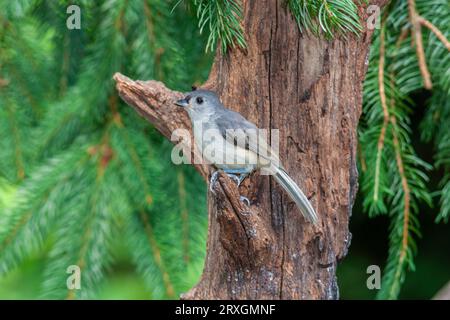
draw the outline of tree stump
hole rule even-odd
[[[339,299],[336,275],[337,264],[347,253],[351,238],[348,225],[358,184],[356,163],[357,127],[362,105],[362,87],[367,65],[372,30],[366,30],[359,36],[348,35],[348,40],[336,39],[330,41],[300,32],[294,18],[281,1],[267,0],[243,0],[242,4],[244,16],[242,24],[248,46],[246,50],[234,49],[225,54],[218,52],[208,80],[203,87],[217,92],[225,106],[237,111],[263,129],[279,129],[281,162],[310,200],[319,217],[319,224],[315,227],[303,218],[295,204],[270,176],[264,176],[254,173],[238,190],[234,182],[224,175],[219,177],[220,189],[216,194],[208,193],[209,233],[204,271],[198,284],[181,298],[186,299]],[[180,128],[192,130],[186,111],[172,104],[183,95],[168,89],[158,81],[135,81],[116,73],[117,89],[123,100],[132,106],[169,139],[173,130]],[[194,165],[207,182],[212,168],[201,164]],[[250,208],[239,201],[239,193],[251,199]],[[359,10],[363,26],[367,17],[363,5]],[[371,1],[381,5],[387,1]]]

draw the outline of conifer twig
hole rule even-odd
[[[410,30],[407,27],[402,29],[400,36],[399,36],[395,46],[396,49],[398,49],[403,41],[407,38]]]
[[[25,168],[22,148],[20,132],[19,125],[16,118],[15,112],[10,105],[7,109],[13,138],[14,138],[14,155],[15,155],[14,159],[17,170],[16,169],[16,174],[17,178],[21,181],[25,178]]]
[[[440,30],[433,24],[428,20],[421,16],[419,16],[418,19],[419,23],[431,30],[444,45],[447,49],[449,52],[450,50],[450,42]]]
[[[390,121],[392,124],[391,131],[392,131],[394,150],[395,148],[395,154],[398,171],[401,178],[401,183],[404,195],[403,220],[402,236],[402,240],[400,252],[397,266],[394,278],[397,280],[393,283],[399,283],[398,279],[400,278],[401,274],[401,269],[406,258],[408,250],[409,240],[409,231],[410,209],[410,201],[411,197],[409,184],[406,176],[402,157],[400,144],[396,130],[397,124],[395,116],[391,116]],[[391,289],[391,291],[394,291],[394,285]]]
[[[418,59],[419,66],[422,77],[424,81],[424,87],[427,89],[432,89],[432,85],[431,76],[427,66],[425,56],[423,44],[423,40],[421,27],[420,16],[416,10],[415,4],[415,0],[408,0],[408,8],[409,12],[410,22],[412,26],[412,34],[416,48],[416,52]]]
[[[160,271],[162,275],[164,285],[167,296],[171,298],[175,298],[175,291],[172,283],[164,265],[161,255],[161,251],[155,239],[152,227],[145,212],[140,211],[139,215],[142,223],[150,246],[155,260],[155,262]]]
[[[381,157],[384,146],[385,137],[387,126],[389,122],[389,113],[388,109],[384,83],[385,53],[385,30],[383,26],[380,37],[380,47],[379,51],[380,57],[378,72],[379,91],[382,109],[383,109],[383,124],[380,133],[377,145],[377,152],[375,172],[374,193],[374,201],[378,201],[379,185],[380,171],[381,161]]]

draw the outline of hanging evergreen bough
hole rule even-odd
[[[288,6],[294,16],[301,31],[311,31],[317,35],[323,34],[330,39],[334,37],[336,33],[345,37],[348,32],[358,34],[363,30],[359,20],[358,9],[354,1],[350,0],[285,0]]]
[[[242,17],[242,9],[238,0],[219,0],[215,1],[207,0],[193,0],[193,4],[196,8],[199,29],[201,34],[206,28],[209,34],[206,46],[206,51],[212,51],[219,40],[221,43],[222,52],[226,52],[229,47],[234,47],[238,46],[244,49],[246,45],[241,25],[240,24]]]
[[[345,37],[348,32],[358,34],[362,31],[362,27],[359,21],[358,9],[355,3],[351,0],[285,0],[288,7],[297,21],[300,30],[305,31],[310,31],[317,35],[322,33],[328,38],[333,38],[335,34],[341,35]],[[215,1],[207,0],[193,0],[193,3],[196,8],[200,32],[203,32],[207,28],[209,32],[208,41],[206,47],[206,51],[211,51],[215,48],[216,43],[220,41],[223,53],[230,47],[237,47],[246,48],[246,43],[241,24],[242,12],[240,1],[236,0],[219,0]]]
[[[429,141],[434,138],[438,149],[435,167],[441,166],[448,167],[449,150],[442,146],[442,139],[446,137],[449,120],[447,101],[450,93],[449,86],[450,80],[448,34],[450,4],[446,1],[393,1],[385,13],[382,23],[382,27],[373,46],[369,69],[365,83],[363,117],[360,129],[360,140],[364,162],[362,173],[362,186],[365,208],[369,215],[388,214],[391,219],[390,248],[379,297],[385,299],[396,299],[406,275],[406,270],[414,270],[414,256],[416,249],[414,237],[420,237],[419,216],[419,202],[432,203],[427,174],[433,168],[417,156],[412,146],[410,115],[415,110],[409,95],[422,88],[433,89],[433,96],[423,124],[423,137]],[[445,219],[448,215],[448,183],[449,175],[445,174],[441,183],[441,210],[437,220]]]
[[[190,84],[200,80],[201,72],[192,65],[181,71],[186,50],[196,57],[201,57],[205,42],[203,37],[182,47],[196,30],[195,17],[180,9],[170,14],[171,4],[166,1],[138,1],[115,0],[95,4],[90,1],[81,1],[82,30],[69,30],[65,27],[68,2],[23,1],[19,3],[5,1],[0,4],[0,80],[0,182],[13,186],[4,189],[8,194],[8,207],[0,210],[0,275],[4,276],[36,251],[50,248],[43,277],[42,298],[95,298],[106,271],[115,261],[116,241],[126,243],[138,273],[142,276],[150,298],[174,298],[194,284],[203,267],[207,221],[203,211],[205,204],[204,183],[187,168],[174,169],[170,161],[170,150],[148,126],[120,102],[114,90],[112,76],[115,71],[120,70],[140,77],[161,79],[166,76],[170,85],[186,90]],[[83,275],[83,291],[69,290],[66,286],[66,268],[71,265],[78,265]],[[183,27],[166,24],[173,16],[178,16]],[[169,197],[166,192],[174,195],[193,192],[182,202],[176,197]],[[181,174],[188,177],[181,186],[176,181]],[[182,241],[177,230],[185,230]]]

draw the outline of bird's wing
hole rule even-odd
[[[215,118],[215,123],[219,130],[221,135],[229,142],[237,146],[251,151],[257,154],[262,158],[270,160],[278,159],[277,155],[275,155],[270,146],[263,135],[261,134],[256,125],[246,119],[240,114],[231,110],[226,109]]]

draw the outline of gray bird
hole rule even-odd
[[[204,159],[218,169],[223,171],[237,182],[238,186],[253,170],[262,169],[274,176],[275,180],[279,183],[297,205],[304,217],[315,225],[319,219],[307,198],[298,186],[287,173],[280,163],[279,159],[270,146],[259,134],[257,126],[236,112],[228,109],[222,104],[215,92],[206,90],[194,90],[186,95],[184,99],[178,100],[175,104],[186,109],[192,123],[195,142],[201,152]],[[214,192],[213,188],[218,176],[218,170],[212,174],[210,182],[210,189]],[[248,199],[240,197],[244,200],[249,203]]]

